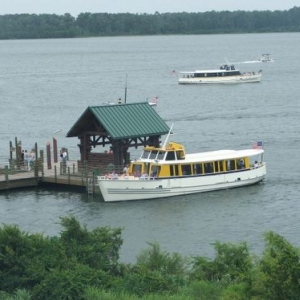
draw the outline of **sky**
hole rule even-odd
[[[162,13],[171,12],[202,12],[215,10],[216,11],[222,11],[226,10],[230,11],[243,10],[247,11],[260,10],[287,10],[296,6],[300,7],[300,0],[252,0],[248,1],[244,0],[7,0],[0,0],[0,15],[11,14],[20,14],[24,13],[33,14],[52,14],[63,15],[69,13],[76,18],[81,13],[89,12],[92,13],[125,13],[144,14],[142,13],[153,14],[156,12]]]

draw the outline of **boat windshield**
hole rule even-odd
[[[157,157],[158,160],[164,160],[165,152],[163,151],[159,151]]]
[[[150,155],[150,159],[156,159],[156,158],[158,151],[151,151]]]
[[[151,151],[147,150],[144,150],[141,156],[141,158],[146,159],[149,157]]]

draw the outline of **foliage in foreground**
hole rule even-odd
[[[261,257],[251,255],[246,243],[235,244],[215,242],[215,259],[209,259],[199,256],[186,259],[177,253],[170,254],[162,250],[157,243],[149,243],[148,248],[140,252],[135,264],[124,264],[119,261],[119,251],[122,244],[121,228],[113,229],[107,227],[97,228],[90,231],[78,222],[75,217],[71,216],[60,219],[63,229],[58,237],[46,237],[41,234],[31,234],[21,231],[16,225],[5,225],[0,228],[0,299],[7,300],[51,299],[122,300],[161,300],[170,299],[174,300],[205,299],[215,300],[271,299],[275,300],[288,299],[299,299],[300,291],[300,264],[299,249],[295,248],[283,237],[273,232],[266,232],[265,237],[265,248]]]

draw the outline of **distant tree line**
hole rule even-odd
[[[134,264],[127,264],[119,262],[119,251],[123,242],[120,228],[113,229],[109,227],[96,228],[90,231],[74,217],[70,216],[61,218],[62,229],[59,236],[47,237],[41,234],[31,234],[21,231],[16,225],[1,225],[0,230],[0,300],[68,300],[72,299],[81,300],[142,300],[220,300],[253,300],[264,299],[281,300],[285,299],[294,300],[299,299],[300,291],[300,249],[293,246],[281,236],[273,232],[266,232],[265,237],[265,248],[260,258],[251,254],[246,243],[235,244],[215,242],[214,246],[216,254],[214,259],[208,259],[200,256],[184,257],[177,253],[170,253],[163,251],[157,243],[149,243],[148,249],[142,250]]]
[[[26,14],[4,15],[0,15],[0,39],[23,39],[60,38],[110,36],[141,35],[187,34],[208,34],[231,33],[251,33],[274,32],[300,32],[300,7],[294,7],[288,10],[278,11],[214,11],[199,13],[170,13],[140,14],[120,13],[116,14],[102,13],[82,13],[76,18],[67,13],[63,15],[47,14]]]

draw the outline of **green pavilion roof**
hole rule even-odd
[[[141,102],[135,103],[110,105],[92,106],[88,107],[67,134],[67,137],[74,137],[89,132],[97,133],[104,132],[115,140],[147,136],[154,136],[167,134],[169,131],[169,127],[159,115],[153,107],[147,102]]]

